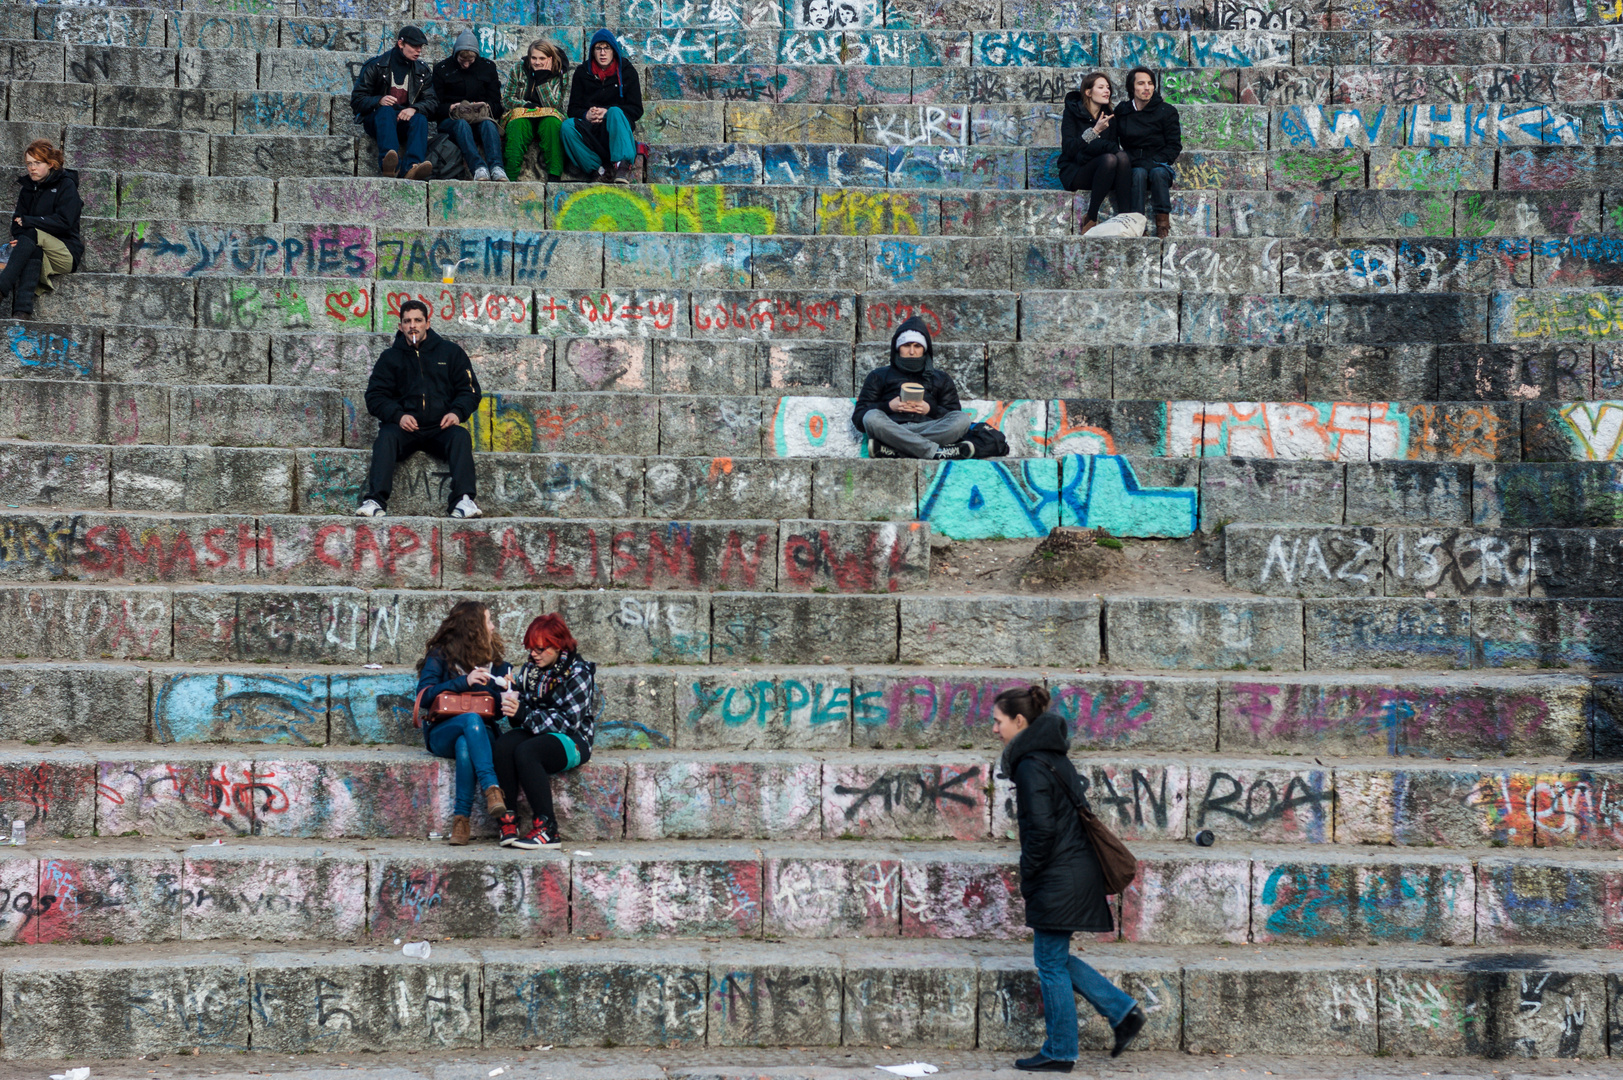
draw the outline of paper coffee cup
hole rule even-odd
[[[913,402],[922,401],[924,394],[924,388],[922,384],[909,382],[901,384],[900,391],[900,398],[905,402]]]

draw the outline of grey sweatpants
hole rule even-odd
[[[937,419],[913,423],[899,423],[881,409],[875,408],[863,415],[863,422],[867,434],[907,456],[917,458],[931,458],[937,447],[953,445],[963,440],[972,424],[971,416],[965,411],[951,412]]]

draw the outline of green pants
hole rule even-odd
[[[532,142],[539,140],[539,155],[548,176],[559,176],[563,173],[564,155],[561,133],[561,121],[558,117],[547,116],[538,118],[518,117],[509,121],[504,136],[504,150],[505,168],[511,179],[517,180],[528,148]]]

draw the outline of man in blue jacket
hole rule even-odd
[[[421,450],[448,464],[451,482],[450,517],[474,519],[483,515],[475,501],[476,485],[471,437],[464,424],[477,408],[483,394],[466,352],[428,328],[428,307],[416,299],[400,304],[400,322],[394,342],[380,357],[371,373],[365,397],[368,410],[381,424],[373,447],[367,494],[354,513],[360,517],[384,516],[396,463]]]
[[[872,372],[865,379],[852,416],[853,425],[867,434],[870,458],[927,458],[939,460],[961,460],[973,457],[973,445],[965,439],[973,421],[962,409],[954,381],[948,373],[934,369],[931,336],[922,319],[914,316],[901,323],[891,341],[891,363]],[[922,390],[914,401],[912,385]]]
[[[432,164],[427,162],[428,124],[438,106],[429,64],[420,57],[428,39],[420,28],[410,25],[400,28],[394,49],[368,61],[357,75],[351,97],[352,112],[378,144],[380,176],[426,182],[432,175]]]

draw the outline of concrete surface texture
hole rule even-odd
[[[0,1080],[89,1065],[93,1076],[373,1075],[380,1080],[853,1080],[917,1058],[949,1080],[1003,1079],[1044,1033],[1021,891],[1015,805],[990,718],[999,691],[1040,683],[1053,695],[1092,805],[1140,856],[1137,880],[1110,903],[1115,929],[1072,945],[1144,1005],[1150,1023],[1125,1058],[1083,1007],[1079,1073],[1203,1079],[1616,1074],[1623,1040],[1623,53],[1616,9],[1584,0],[1283,0],[1185,5],[1146,0],[197,0],[161,9],[134,3],[0,4],[0,164],[41,136],[63,144],[85,200],[83,263],[24,320],[0,320],[0,837],[21,823],[29,841],[0,855]],[[597,26],[615,29],[647,99],[632,184],[389,180],[347,105],[353,73],[414,21],[437,61],[465,28],[504,72],[544,37],[577,62]],[[604,704],[591,761],[554,781],[561,850],[502,850],[480,809],[471,847],[445,846],[454,775],[410,723],[416,660],[450,603],[485,601],[511,649],[536,614],[562,614],[598,668]],[[354,519],[377,427],[363,403],[369,371],[410,298],[471,355],[486,395],[469,423],[484,520],[447,519],[447,470],[422,456],[399,465],[387,518]],[[1122,81],[1140,63],[1159,69],[1184,131],[1167,237],[1083,236],[1087,199],[1058,185],[1061,103],[1090,69]],[[947,462],[876,459],[849,420],[855,395],[903,320],[920,317],[970,416],[1005,435],[1008,458]],[[961,552],[1006,563],[1057,526],[1094,529],[1187,566],[1043,591],[988,580]]]

